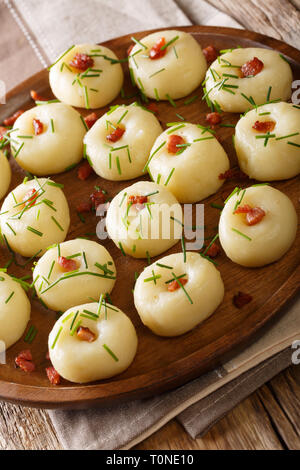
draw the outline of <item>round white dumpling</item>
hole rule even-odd
[[[273,50],[260,48],[238,48],[223,54],[211,64],[206,74],[206,81],[205,85],[208,96],[212,102],[216,101],[224,112],[243,112],[256,105],[262,104],[269,100],[278,100],[287,101],[291,95],[292,73],[290,65],[283,59],[279,53]],[[258,71],[263,64],[262,68],[256,75],[248,76],[244,76],[251,72],[251,68],[245,65],[254,59],[257,64],[256,70]],[[244,69],[248,68],[248,72]]]
[[[0,313],[0,352],[8,348],[19,340],[23,334],[30,318],[31,306],[27,296],[20,284],[4,272],[0,272],[0,306],[1,304]]]
[[[0,213],[0,224],[2,233],[6,238],[12,250],[26,257],[39,256],[53,243],[59,243],[65,240],[70,224],[70,217],[68,203],[62,190],[58,184],[48,179],[41,178],[31,180],[23,183],[10,192],[4,201]]]
[[[40,299],[51,309],[57,311],[64,311],[75,305],[99,298],[100,294],[110,293],[114,287],[116,276],[116,268],[112,258],[109,253],[103,246],[96,242],[83,239],[75,239],[63,243],[48,250],[37,263],[33,273],[33,277],[37,294]]]
[[[153,179],[159,184],[164,185],[175,195],[179,202],[186,203],[192,203],[203,199],[215,193],[225,182],[218,176],[229,169],[230,164],[226,153],[221,145],[213,135],[200,126],[193,124],[186,123],[175,125],[164,132],[157,138],[151,151],[148,167]]]
[[[224,297],[224,286],[219,272],[210,261],[203,258],[197,252],[187,252],[185,263],[183,253],[178,253],[167,256],[149,266],[147,266],[137,279],[134,290],[134,303],[143,323],[156,334],[162,336],[178,336],[190,330],[214,313]]]
[[[114,52],[106,47],[92,44],[80,44],[72,47],[58,59],[50,69],[49,78],[51,88],[54,95],[63,102],[76,107],[88,108],[98,108],[103,107],[110,103],[119,93],[122,87],[124,78],[122,68],[117,57]]]
[[[167,250],[177,243],[182,234],[182,210],[180,205],[172,193],[168,189],[151,182],[141,181],[121,191],[112,201],[107,212],[106,223],[107,231],[110,237],[119,248],[125,253],[137,258],[143,258],[155,256]]]
[[[49,336],[49,350],[51,362],[58,373],[67,380],[77,383],[86,383],[109,378],[121,373],[129,367],[136,354],[138,342],[136,331],[129,317],[116,307],[109,304],[102,303],[100,311],[98,303],[89,303],[72,308],[65,312],[55,324]]]
[[[62,103],[52,103],[37,106],[23,113],[15,122],[11,136],[11,150],[18,164],[25,170],[35,175],[44,176],[63,172],[77,163],[82,159],[83,153],[83,138],[86,130],[78,112],[69,106]],[[38,121],[39,130],[35,131],[34,124]]]
[[[137,44],[133,48],[129,56],[129,65],[133,78],[143,94],[153,99],[159,100],[178,99],[186,96],[198,87],[204,78],[207,67],[206,59],[198,42],[191,35],[183,31],[171,30],[153,33],[145,37]],[[155,59],[151,59],[156,46],[158,50],[159,57]],[[159,45],[165,48],[160,51]]]
[[[278,260],[287,252],[295,240],[298,221],[295,209],[290,199],[282,192],[267,185],[258,185],[236,192],[228,201],[222,211],[219,224],[219,234],[220,242],[227,256],[236,263],[248,267],[260,267]]]
[[[10,165],[7,158],[6,157],[3,152],[0,151],[0,200],[4,197],[8,190],[11,180],[11,170]]]
[[[150,151],[155,140],[162,131],[160,124],[154,114],[134,104],[127,106],[123,105],[118,107],[101,117],[85,136],[86,152],[90,160],[94,170],[98,175],[106,179],[115,181],[132,179],[142,175],[144,167],[148,158]],[[118,137],[118,132],[120,137],[116,142],[111,141]]]
[[[250,111],[240,119],[236,126],[235,137],[235,147],[241,169],[245,173],[251,178],[261,181],[265,181],[280,180],[294,177],[300,173],[300,110],[296,108],[293,104],[280,102],[266,105]],[[269,139],[261,138],[269,132],[272,137]]]

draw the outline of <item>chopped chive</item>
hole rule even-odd
[[[155,285],[156,284],[156,280],[161,278],[162,276],[158,274],[159,275],[155,275],[154,271],[152,269],[153,276],[148,278],[144,279],[144,282],[149,282],[154,281]]]
[[[118,243],[118,244],[121,251],[124,256],[126,256],[126,254],[123,247],[121,242]]]
[[[127,193],[126,191],[123,195],[122,199],[119,205],[119,207],[121,207],[123,203],[125,198],[126,198],[127,194]]]
[[[165,49],[176,41],[179,37],[180,36],[177,36],[175,37],[168,42],[163,46],[162,45],[161,50],[165,50]]]
[[[15,236],[16,236],[16,232],[14,230],[11,226],[11,225],[6,222],[6,224]]]
[[[288,141],[287,144],[298,147],[300,147],[300,145],[296,143]]]
[[[209,136],[211,137],[206,137],[195,139],[194,138],[193,142],[197,142],[201,141],[214,139],[214,136]]]
[[[51,122],[51,128],[53,134],[55,132],[54,123],[54,122],[52,118],[50,122]]]
[[[136,43],[136,44],[141,46],[146,50],[147,50],[147,46],[146,46],[140,41],[134,37],[132,35],[131,39],[132,41]]]
[[[171,95],[167,94],[165,95],[170,104],[174,107],[177,107],[175,102],[174,101],[170,96]]]
[[[156,99],[158,102],[160,99],[158,93],[158,92],[157,88],[154,88],[154,91]]]
[[[240,192],[241,188],[237,187],[234,188],[234,189],[226,199],[225,198],[224,204],[226,204],[233,195]]]
[[[76,46],[74,45],[73,45],[63,53],[53,64],[48,67],[48,71],[49,70],[57,63],[69,52]]]
[[[43,233],[35,229],[30,226],[27,226],[27,230],[30,231],[35,234],[41,237],[43,236]]]
[[[215,203],[211,203],[210,205],[211,207],[216,209],[223,210],[224,207],[220,205]]]
[[[155,76],[165,70],[165,68],[163,68],[159,70],[150,75],[148,78],[151,78]]]
[[[88,131],[89,129],[82,115],[80,115],[80,118],[86,130]]]
[[[89,101],[88,92],[87,86],[84,86],[85,103],[85,105],[86,109],[90,109]]]
[[[46,184],[50,186],[57,187],[61,189],[65,188],[64,187],[64,185],[59,183],[56,183],[52,181],[47,181],[47,183]]]
[[[18,149],[14,156],[15,160],[16,159],[22,149],[24,145],[24,142],[23,142]]]
[[[60,224],[59,223],[54,216],[51,216],[51,218],[55,223],[61,231],[65,231],[64,230]]]
[[[151,264],[151,260],[150,255],[148,251],[146,251],[147,261],[149,266]]]
[[[295,133],[284,136],[280,137],[278,137],[274,140],[280,140],[294,136],[299,135],[299,132],[297,132]]]
[[[77,163],[75,163],[70,165],[63,171],[67,172],[73,170],[77,165]]]
[[[154,156],[166,143],[166,141],[164,141],[150,156],[143,170],[144,173],[148,167],[150,163],[150,162]]]
[[[117,123],[117,125],[120,124],[124,117],[127,115],[128,111],[127,109],[120,118]]]
[[[5,303],[6,304],[10,301],[13,296],[14,296],[15,293],[14,290],[6,300]]]
[[[177,51],[175,46],[173,46],[173,50],[176,57],[178,60],[178,56]]]
[[[165,183],[163,184],[166,186],[167,186],[175,170],[175,168],[173,168],[168,176],[168,177]]]
[[[173,269],[174,268],[167,265],[162,264],[157,262],[156,265],[163,268],[169,269]]]
[[[83,250],[83,257],[85,264],[86,269],[88,269],[88,265],[85,252]]]
[[[279,54],[282,59],[289,64],[289,61],[282,55],[284,54]]]
[[[193,304],[193,302],[191,298],[187,292],[185,288],[182,283],[181,283],[179,278],[173,273],[175,272],[172,272],[172,274],[174,278],[177,282],[187,297],[190,303]]]
[[[103,344],[103,348],[109,353],[116,362],[120,361],[119,360],[118,358],[109,347],[105,344]]]
[[[120,163],[119,157],[117,155],[116,160],[117,169],[120,176],[122,173]]]
[[[158,174],[156,183],[159,184],[161,179],[161,174]]]
[[[70,326],[70,331],[72,331],[74,325],[79,313],[79,311],[77,311],[74,316]]]
[[[181,238],[181,243],[183,254],[184,263],[186,263],[186,253],[185,240],[183,234]]]
[[[206,248],[203,253],[203,255],[207,255],[206,254],[210,248],[217,239],[219,236],[218,232],[213,238],[209,244]]]
[[[81,320],[78,320],[73,329],[70,333],[70,336],[74,336],[75,332],[77,332],[77,331],[81,324]]]
[[[50,279],[51,275],[52,274],[55,263],[55,261],[54,259],[51,265],[50,270],[48,274],[48,277],[46,278]]]
[[[171,128],[171,129],[167,131],[168,136],[169,135],[178,130],[186,126],[184,125],[186,124],[182,124],[174,128]]]
[[[232,228],[232,232],[233,231],[247,239],[247,240],[252,241],[252,239],[243,233],[238,230],[234,228]]]
[[[269,102],[272,89],[272,86],[270,86],[268,90],[267,95],[266,101]]]

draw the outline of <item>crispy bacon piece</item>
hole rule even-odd
[[[235,296],[234,294],[233,301],[234,305],[238,308],[241,308],[251,302],[253,298],[252,296],[246,293],[239,291],[238,292]]]
[[[217,59],[218,55],[218,52],[214,46],[210,45],[203,49],[203,53],[207,61],[208,62],[210,63]]]
[[[129,56],[131,53],[134,46],[134,44],[133,44],[129,46],[127,50],[127,55]]]
[[[53,366],[52,366],[45,369],[46,371],[47,376],[49,380],[52,385],[59,385],[61,377],[60,376]]]
[[[93,170],[88,161],[86,160],[85,160],[78,169],[77,174],[78,178],[82,181],[86,180],[91,174]]]
[[[221,115],[217,112],[214,112],[206,114],[206,120],[210,125],[214,125],[213,126],[218,124],[221,123],[222,119]]]
[[[152,60],[156,60],[161,58],[166,54],[167,50],[165,49],[162,50],[162,47],[166,44],[164,36],[157,41],[157,43],[150,49],[149,54],[149,58]]]
[[[13,125],[19,116],[23,114],[24,112],[23,110],[19,110],[16,112],[11,116],[5,119],[3,122],[5,126],[13,126]]]
[[[91,210],[91,206],[92,208],[91,202],[81,202],[77,207],[77,209],[76,207],[77,212],[82,213],[90,212]]]
[[[90,196],[91,203],[93,208],[96,209],[97,209],[98,206],[105,203],[106,202],[106,198],[104,193],[100,190],[95,190]]]
[[[95,341],[96,337],[96,336],[89,328],[80,326],[77,331],[77,336],[81,341],[85,341],[90,343]]]
[[[147,204],[148,198],[147,196],[136,195],[138,196],[132,195],[131,194],[128,198],[128,200],[127,205],[132,204],[130,205],[134,205],[136,210],[140,211],[140,210],[144,209],[145,205],[146,202]]]
[[[273,130],[275,127],[275,122],[273,121],[256,121],[252,127],[254,129],[259,132],[260,132],[264,133],[273,131]]]
[[[172,134],[172,135],[169,136],[167,146],[168,153],[170,153],[175,154],[181,150],[181,147],[177,147],[177,145],[181,145],[185,143],[185,139],[182,137],[181,136]]]
[[[156,103],[152,102],[150,103],[146,106],[148,110],[152,111],[153,113],[158,114],[159,110],[159,109]]]
[[[89,55],[82,53],[76,53],[72,60],[69,63],[70,66],[80,71],[85,71],[89,68],[93,67],[94,63],[94,61]]]
[[[252,208],[247,204],[246,204],[242,206],[238,206],[234,213],[237,214],[246,214],[246,221],[247,225],[255,225],[261,221],[266,214],[264,210],[259,207],[256,207]]]
[[[24,203],[24,205],[28,207],[32,207],[36,202],[37,197],[37,193],[36,189],[32,188],[24,197],[23,199]]]
[[[263,69],[264,65],[264,63],[256,57],[254,57],[254,58],[242,65],[241,69],[242,77],[246,77],[253,76],[257,75]]]
[[[177,290],[181,287],[178,281],[176,280],[175,280],[168,284],[168,290],[169,292],[173,292]],[[188,281],[187,279],[181,278],[179,280],[182,285],[185,285]]]
[[[70,272],[76,270],[78,267],[77,261],[73,259],[67,259],[66,257],[60,256],[58,259],[58,263],[62,271],[66,272]]]
[[[31,90],[30,93],[31,98],[35,101],[48,101],[40,95],[34,90]]]
[[[92,113],[85,117],[84,120],[87,125],[87,126],[89,129],[94,125],[98,118],[96,113],[94,112],[92,112]]]
[[[45,357],[47,359],[45,360],[50,360],[50,355],[49,350],[48,350]]]
[[[220,247],[215,243],[213,243],[207,251],[206,254],[208,256],[211,258],[214,258],[218,256],[221,251]]]
[[[125,131],[125,129],[120,127],[118,127],[111,132],[111,133],[106,136],[106,140],[107,140],[114,143],[121,139]]]
[[[34,131],[35,135],[39,135],[43,133],[44,127],[43,123],[39,120],[37,119],[33,119],[33,123]]]
[[[17,367],[18,367],[24,371],[29,373],[34,371],[35,369],[35,365],[32,361],[32,355],[30,350],[23,350],[25,351],[21,351],[15,359],[15,363]]]
[[[246,179],[248,179],[248,175],[247,175],[244,173],[238,168],[232,168],[222,173],[220,173],[218,177],[221,180],[225,180],[233,178]]]
[[[1,141],[2,140],[4,135],[7,133],[8,129],[6,127],[0,126],[0,143]]]

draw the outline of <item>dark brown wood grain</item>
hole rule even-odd
[[[14,356],[27,345],[22,339],[8,351],[8,364],[1,367],[0,399],[40,407],[82,407],[107,404],[116,400],[130,399],[159,393],[186,382],[219,363],[227,352],[233,352],[238,345],[243,344],[260,328],[275,315],[283,304],[294,295],[299,286],[300,274],[299,262],[300,256],[296,242],[286,255],[275,264],[259,269],[246,269],[234,264],[222,254],[218,259],[219,267],[225,284],[226,294],[223,303],[213,316],[196,329],[178,338],[166,339],[157,337],[142,325],[134,308],[131,291],[134,281],[134,271],[141,272],[147,262],[123,256],[110,240],[103,243],[110,252],[116,262],[118,277],[112,296],[113,302],[131,317],[137,329],[139,340],[138,354],[133,364],[126,372],[111,380],[83,386],[65,382],[59,387],[50,387],[44,371],[48,364],[45,358],[47,347],[47,337],[56,319],[55,313],[45,309],[37,302],[33,302],[31,323],[40,330],[31,348],[38,369],[33,374],[26,374],[14,368]],[[244,47],[253,46],[271,47],[286,55],[290,60],[295,78],[300,78],[300,52],[279,41],[252,32],[230,29],[193,26],[181,29],[191,32],[203,47],[212,43],[218,48],[234,47],[238,44]],[[94,215],[88,216],[84,225],[75,213],[77,204],[88,197],[96,184],[108,191],[110,198],[132,182],[115,183],[104,180],[95,175],[85,182],[79,182],[74,170],[53,178],[65,186],[65,192],[70,205],[72,224],[67,239],[71,239],[95,231],[97,220]],[[13,90],[8,96],[7,105],[0,107],[0,120],[20,108],[26,109],[33,106],[28,93],[33,88],[47,99],[52,97],[49,87],[47,71],[42,71]],[[199,97],[193,104],[186,106],[179,99],[176,109],[165,103],[159,103],[159,117],[163,124],[177,119],[175,113],[179,113],[191,122],[205,124],[205,115],[209,110]],[[210,206],[211,202],[221,203],[223,194],[229,194],[232,188],[238,184],[246,186],[245,182],[234,180],[226,183],[219,193],[205,200],[205,237],[214,237],[220,212]],[[221,128],[216,131],[233,165],[237,164],[232,142],[232,128]],[[296,179],[274,183],[274,186],[288,194],[299,211],[298,184]],[[130,35],[110,41],[104,44],[113,49],[119,57],[125,57],[126,50],[130,43]],[[232,304],[232,297],[237,290],[248,292],[254,297],[252,302],[239,311]],[[24,173],[12,162],[14,172],[12,188],[23,180]],[[12,266],[9,272],[21,277],[30,272],[30,268],[23,269]],[[125,65],[125,90],[128,95],[133,92]],[[239,115],[224,113],[224,122],[236,123]],[[8,252],[1,247],[0,256],[0,266],[10,258]],[[114,103],[129,103],[134,100],[123,100],[119,97]],[[108,108],[97,111],[98,116],[104,115]],[[180,251],[180,243],[168,253]],[[146,33],[136,33],[137,38],[143,37]],[[202,95],[201,89],[192,94]]]

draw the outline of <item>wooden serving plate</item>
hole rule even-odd
[[[299,233],[297,240],[289,251],[281,260],[264,268],[248,269],[233,263],[223,253],[216,259],[225,284],[226,293],[224,301],[215,314],[198,327],[184,335],[176,338],[166,339],[156,336],[143,326],[133,305],[132,289],[134,284],[134,271],[141,272],[147,261],[124,257],[111,240],[104,241],[104,245],[112,255],[116,263],[118,276],[112,295],[113,302],[131,317],[137,329],[139,340],[138,352],[135,360],[127,371],[113,379],[87,385],[72,384],[65,381],[58,387],[50,386],[44,370],[51,364],[45,359],[48,335],[57,317],[56,313],[42,307],[39,302],[33,300],[31,322],[38,330],[38,334],[30,347],[37,367],[35,373],[27,374],[14,367],[14,357],[23,349],[28,347],[23,338],[7,351],[7,365],[0,365],[0,399],[30,406],[50,408],[80,408],[116,403],[121,400],[139,398],[157,394],[185,383],[224,360],[224,355],[234,351],[240,345],[245,345],[252,335],[277,314],[279,310],[297,291],[300,279]],[[252,32],[228,28],[192,26],[179,28],[192,34],[203,47],[212,44],[219,49],[237,47],[266,47],[275,49],[287,57],[293,69],[294,79],[300,79],[300,52],[292,47],[277,40]],[[96,184],[105,189],[111,197],[135,181],[117,183],[104,180],[94,174],[85,182],[79,181],[74,170],[54,177],[54,181],[65,184],[65,193],[69,202],[72,222],[68,239],[94,232],[98,218],[93,214],[87,215],[85,225],[79,219],[76,213],[78,203],[88,198]],[[44,69],[8,93],[6,105],[0,107],[0,122],[18,109],[27,109],[33,106],[29,93],[32,88],[47,99],[53,98],[48,81],[48,72]],[[159,119],[164,123],[179,120],[174,113],[181,113],[189,122],[205,124],[205,115],[208,111],[199,88],[190,96],[199,95],[198,99],[190,105],[183,105],[185,99],[178,100],[176,109],[167,102],[158,103]],[[236,185],[246,187],[254,182],[232,180],[226,182],[218,193],[205,200],[205,237],[213,237],[217,232],[219,210],[209,206],[213,202],[220,204]],[[293,179],[272,184],[290,197],[299,212],[299,180]],[[233,128],[218,128],[217,133],[231,160],[231,167],[237,163],[232,141]],[[108,47],[115,51],[119,58],[126,57],[126,50],[131,45],[130,34],[104,43]],[[233,296],[239,289],[253,295],[253,301],[240,310],[232,304]],[[13,174],[12,189],[24,179],[24,173],[12,160]],[[8,272],[20,277],[31,273],[31,262],[25,269],[11,265]],[[128,96],[134,92],[130,82],[127,65],[123,65],[126,77],[124,89]],[[0,246],[0,266],[4,266],[9,258],[8,249]],[[224,113],[223,122],[235,124],[239,118],[238,114]],[[123,100],[119,97],[112,104],[133,102],[136,98]],[[163,255],[181,251],[180,241],[173,249]],[[135,33],[136,38],[140,39],[150,31]],[[107,107],[96,111],[99,117],[107,111]],[[81,114],[89,114],[84,109]]]

